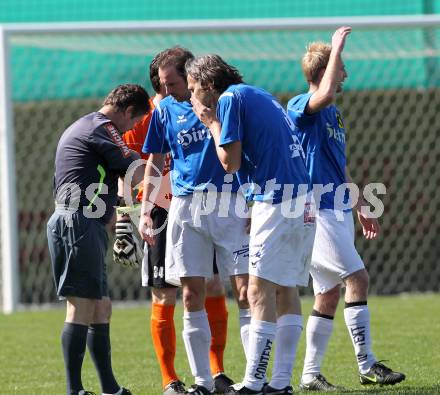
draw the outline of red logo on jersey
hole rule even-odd
[[[108,123],[104,125],[104,126],[114,143],[119,147],[124,158],[125,158],[129,157],[131,153],[130,150],[125,143],[122,138],[122,137],[117,130],[111,123]]]
[[[309,202],[308,201],[305,205],[304,212],[304,225],[313,224],[315,223],[315,206]]]
[[[170,172],[171,164],[171,155],[168,153],[165,155],[164,164],[162,175],[164,176],[168,173]]]

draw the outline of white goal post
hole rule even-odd
[[[11,75],[10,40],[14,35],[66,33],[73,33],[77,34],[88,33],[187,32],[245,31],[286,30],[310,30],[331,29],[344,25],[348,25],[358,29],[366,29],[381,28],[387,29],[400,28],[431,27],[440,28],[440,15],[395,15],[393,16],[333,17],[319,18],[287,18],[253,19],[168,21],[122,22],[92,22],[0,24],[0,145],[1,177],[0,182],[1,196],[0,210],[1,228],[1,267],[2,309],[3,313],[10,313],[16,310],[19,304],[18,228],[17,219],[15,158],[14,149],[14,121],[11,88]]]

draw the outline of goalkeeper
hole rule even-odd
[[[166,227],[171,199],[171,189],[169,176],[171,160],[169,153],[166,157],[159,190],[157,194],[151,214],[154,228],[162,230],[156,237],[155,246],[145,246],[145,257],[142,263],[142,285],[151,287],[152,299],[152,307],[150,327],[153,344],[162,375],[163,394],[169,395],[184,393],[185,389],[175,370],[174,361],[176,350],[176,338],[174,320],[174,312],[178,288],[165,282],[165,261]],[[207,282],[207,296],[205,304],[212,336],[210,351],[210,362],[211,372],[214,378],[215,388],[218,393],[223,393],[229,385],[233,383],[224,373],[223,358],[226,342],[228,315],[224,288],[219,277],[217,268],[214,263],[214,269],[215,277]],[[130,216],[118,214],[116,228],[116,237],[114,247],[114,262],[129,266],[138,266],[142,260],[137,253],[138,249],[136,236],[132,234],[132,225],[130,221],[130,217],[136,221],[140,211],[121,208],[119,212],[134,213]],[[165,96],[159,80],[157,60],[162,53],[158,53],[151,63],[149,69],[151,85],[157,94],[152,101],[152,109],[133,129],[126,132],[123,136],[125,143],[132,149],[140,153],[142,158],[146,159],[148,155],[141,152],[147,133],[153,109]],[[250,321],[250,314],[247,309],[240,309],[241,321]],[[142,190],[137,194],[137,200],[141,202]]]
[[[57,147],[55,162],[54,191],[56,208],[47,225],[48,244],[58,297],[67,299],[67,313],[61,339],[67,379],[66,395],[84,395],[93,393],[84,390],[81,378],[81,371],[86,343],[98,373],[103,394],[130,395],[130,391],[119,386],[112,372],[109,326],[111,311],[111,302],[108,295],[105,259],[108,241],[105,225],[111,220],[117,198],[117,179],[124,176],[129,167],[140,156],[125,145],[121,137],[122,132],[132,127],[149,109],[149,98],[147,93],[140,85],[119,85],[110,92],[99,111],[84,116],[70,126],[62,135]],[[143,177],[143,165],[133,173],[133,183],[139,183]]]

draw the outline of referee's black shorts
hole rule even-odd
[[[164,226],[161,232],[156,235],[156,241],[154,246],[148,245],[148,286],[155,288],[176,288],[176,286],[170,284],[165,281],[165,266],[166,244],[166,225],[163,224],[167,221],[168,211],[162,207],[156,206],[150,211],[154,229],[159,229]],[[218,269],[216,263],[215,253],[214,255],[213,270],[214,274],[218,274]]]
[[[108,246],[108,235],[104,223],[96,219],[86,218],[82,212],[82,207],[76,213],[70,213],[57,208],[47,223],[47,231],[48,243],[57,295],[63,298],[71,296],[92,299],[100,299],[104,296],[108,296],[107,276],[105,258]]]

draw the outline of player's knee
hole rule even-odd
[[[68,298],[66,306],[66,322],[71,322],[86,325],[90,324],[93,320],[95,308],[97,301],[93,299],[73,298]]]
[[[96,302],[94,315],[93,318],[93,322],[96,323],[108,323],[110,320],[112,313],[112,304],[110,298],[106,297]]]
[[[248,294],[248,289],[247,284],[243,284],[237,290],[237,303],[239,308],[242,309],[248,309],[249,307]]]
[[[321,295],[323,304],[325,304],[326,309],[329,310],[336,310],[340,297],[340,288],[339,286],[332,289],[324,294]]]
[[[369,282],[369,277],[368,272],[364,269],[351,274],[351,275],[347,277],[346,283],[347,289],[353,292],[365,294],[368,292]]]
[[[221,296],[225,294],[225,291],[219,275],[214,275],[214,277],[206,282],[206,290],[207,296],[212,297]]]
[[[365,270],[363,270],[363,281],[365,290],[368,291],[369,285],[369,276],[367,271]]]
[[[156,304],[169,305],[175,305],[176,303],[177,288],[152,288],[152,302]]]
[[[249,284],[248,286],[247,295],[248,301],[250,306],[257,309],[261,307],[262,309],[266,304],[266,295],[263,289],[253,284]]]
[[[248,290],[248,275],[237,275],[235,276],[231,276],[231,284],[234,297],[235,298],[240,309],[249,309],[248,294],[247,296]]]
[[[204,293],[203,289],[199,289],[198,287],[184,287],[182,295],[183,304],[186,311],[198,311],[204,309]]]

